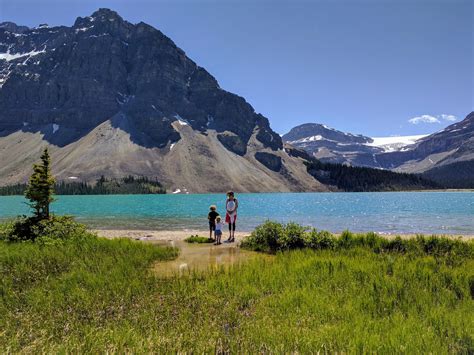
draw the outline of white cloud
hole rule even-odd
[[[457,117],[453,115],[447,114],[442,114],[437,117],[439,117],[444,120],[452,122],[457,120]]]
[[[408,120],[408,122],[412,124],[429,123],[429,124],[436,123],[441,123],[441,120],[452,122],[456,121],[457,117],[453,115],[449,114],[443,114],[435,116],[426,114],[414,117]]]
[[[422,115],[420,116],[414,117],[408,120],[408,122],[412,124],[427,123],[440,123],[440,120],[437,118],[433,116],[429,115]]]

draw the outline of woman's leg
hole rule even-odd
[[[235,219],[234,222],[232,224],[232,236],[231,240],[234,241],[235,237],[235,230],[236,226],[235,223]]]

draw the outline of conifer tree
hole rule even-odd
[[[46,147],[41,156],[41,164],[34,164],[33,169],[34,171],[29,180],[27,188],[25,192],[25,197],[30,200],[29,206],[34,210],[35,217],[39,220],[49,219],[50,213],[49,209],[50,203],[54,201],[53,197],[55,180],[51,173],[51,162],[48,150]]]

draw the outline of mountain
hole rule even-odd
[[[135,24],[129,23],[112,10],[100,9],[90,16],[77,19],[72,27],[42,25],[31,29],[11,23],[0,23],[0,184],[24,182],[31,172],[31,164],[37,160],[42,149],[49,145],[54,163],[53,173],[61,180],[78,179],[91,182],[102,175],[119,178],[130,175],[141,175],[156,178],[171,190],[191,192],[223,191],[230,189],[241,191],[325,191],[326,187],[308,174],[301,162],[284,151],[281,137],[271,129],[267,118],[256,112],[245,99],[222,89],[215,78],[194,62],[162,32],[142,22]]]
[[[360,192],[381,191],[401,191],[429,189],[439,189],[442,185],[417,174],[401,173],[388,170],[364,167],[350,166],[344,164],[324,163],[304,151],[287,144],[284,149],[291,155],[300,158],[306,166],[309,173],[318,180],[335,190],[342,191]]]
[[[441,131],[430,135],[423,136],[387,137],[373,138],[341,132],[319,124],[305,124],[294,128],[282,137],[284,141],[304,150],[323,162],[340,163],[356,166],[371,167],[393,170],[397,172],[422,174],[426,177],[450,187],[474,187],[474,112],[472,112],[463,120],[453,124]]]
[[[442,130],[419,140],[407,150],[388,154],[381,155],[378,159],[384,167],[392,168],[396,171],[414,173],[421,173],[425,176],[441,183],[446,184],[451,187],[468,188],[474,188],[474,112],[470,112],[464,120],[453,124]]]
[[[374,138],[361,135],[356,135],[339,131],[322,124],[312,123],[306,123],[293,128],[286,134],[282,136],[282,139],[293,146],[304,150],[323,162],[335,163],[376,168],[383,168],[377,159],[379,154],[401,150],[414,143],[425,136],[380,137]]]

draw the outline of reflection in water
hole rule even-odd
[[[217,246],[210,244],[191,244],[180,241],[170,241],[168,242],[157,242],[161,245],[178,247],[180,250],[180,254],[175,260],[162,262],[157,262],[154,267],[154,271],[161,276],[170,276],[188,274],[194,271],[204,271],[210,269],[217,269],[221,267],[226,267],[234,265],[246,260],[253,258],[260,254],[248,251],[239,248],[234,244],[224,244]]]

